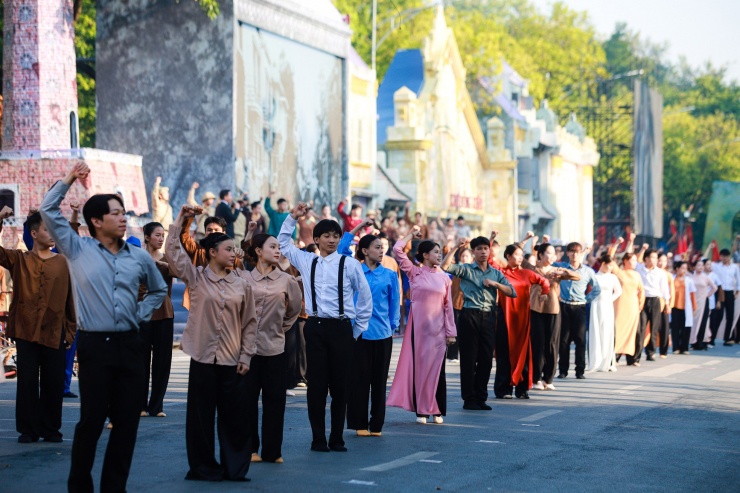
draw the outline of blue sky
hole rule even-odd
[[[624,21],[633,29],[639,31],[642,35],[657,43],[669,42],[669,56],[675,61],[681,55],[685,56],[692,66],[702,65],[710,59],[714,65],[726,65],[728,69],[728,78],[740,81],[740,0],[561,0],[575,10],[587,11],[596,30],[605,38],[612,33],[616,22]],[[554,0],[533,0],[542,10],[548,10]]]

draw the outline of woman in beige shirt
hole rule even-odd
[[[143,227],[145,246],[147,251],[153,259],[157,268],[168,286],[168,292],[164,302],[154,313],[150,321],[141,324],[140,333],[146,344],[147,352],[145,359],[145,371],[146,377],[141,416],[167,417],[163,410],[163,402],[168,383],[172,358],[172,348],[174,324],[174,312],[171,297],[173,276],[161,250],[164,244],[165,234],[163,226],[157,222],[150,222]],[[141,300],[146,291],[146,286],[141,285],[139,294]],[[151,396],[149,392],[149,380],[151,372]]]
[[[248,414],[252,440],[251,462],[283,462],[281,449],[282,445],[286,395],[288,361],[285,349],[285,334],[293,325],[301,311],[302,301],[302,292],[296,279],[278,268],[280,257],[279,243],[274,236],[262,233],[253,237],[246,253],[249,262],[256,264],[252,271],[240,271],[240,275],[251,285],[254,294],[258,328],[256,355],[252,359],[251,370],[247,376]],[[260,443],[258,424],[258,403],[262,393],[262,456],[259,455]]]
[[[181,245],[179,239],[184,216],[193,212],[184,211],[170,228],[166,244],[166,253],[172,273],[186,283],[190,298],[190,310],[182,341],[182,350],[191,356],[189,373],[186,424],[186,446],[190,469],[185,479],[213,481],[245,481],[250,462],[250,434],[247,399],[247,373],[256,350],[257,324],[252,287],[232,270],[236,254],[233,240],[223,233],[212,233],[201,240],[200,245],[205,249],[208,265],[195,267]],[[218,432],[220,448],[220,465],[215,458],[214,420],[218,412]]]
[[[543,296],[541,287],[536,284],[531,285],[530,300],[531,320],[530,324],[532,352],[533,390],[555,390],[553,383],[560,339],[560,313],[559,300],[560,288],[559,284],[561,280],[580,280],[580,275],[574,271],[562,268],[557,268],[552,265],[558,259],[554,248],[549,242],[537,246],[537,265],[531,268],[529,263],[523,262],[522,267],[532,270],[550,281],[550,289],[549,294]]]

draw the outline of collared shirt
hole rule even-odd
[[[389,338],[398,327],[400,318],[400,293],[396,273],[380,265],[373,270],[363,263],[362,268],[372,295],[372,316],[369,322],[368,330],[362,333],[362,339],[367,340],[379,340]]]
[[[231,270],[225,277],[220,277],[208,267],[195,267],[181,246],[179,238],[180,228],[172,224],[166,243],[166,254],[171,271],[186,283],[190,296],[190,310],[182,339],[182,350],[200,363],[228,366],[235,366],[239,363],[250,364],[251,358],[256,352],[257,322],[254,303],[253,290],[247,281]]]
[[[499,283],[512,289],[515,298],[516,293],[502,272],[487,265],[486,271],[481,270],[477,263],[469,264],[452,264],[445,270],[450,274],[461,279],[460,286],[464,295],[464,301],[463,308],[473,309],[485,311],[492,311],[497,302],[498,289],[490,287],[484,287],[483,282],[486,279]]]
[[[60,205],[70,187],[60,180],[47,193],[40,207],[40,214],[59,250],[68,259],[74,292],[78,330],[95,332],[100,331],[120,332],[137,330],[141,322],[150,320],[154,310],[161,306],[166,296],[167,286],[150,255],[143,250],[122,241],[119,251],[114,254],[94,238],[78,236],[61,213]],[[138,294],[140,284],[147,285],[147,295],[139,303]]]
[[[274,268],[269,274],[263,276],[256,267],[250,271],[238,270],[237,274],[248,282],[252,286],[257,320],[257,329],[256,354],[263,356],[274,356],[283,353],[285,349],[285,333],[290,329],[300,313],[302,304],[302,293],[299,285],[294,277],[278,268]]]
[[[573,303],[589,303],[599,296],[601,290],[596,278],[595,271],[588,266],[582,263],[577,270],[568,262],[557,262],[552,266],[565,268],[574,271],[580,275],[580,280],[564,280],[560,281],[560,300]],[[592,288],[591,292],[586,295],[586,291],[588,286]]]
[[[401,270],[396,260],[388,254],[384,254],[381,263],[382,266],[396,273],[399,287],[399,292],[403,294],[403,284],[401,274]],[[342,237],[338,246],[337,252],[343,255],[351,257],[352,253],[350,247],[355,236],[348,232],[344,232]],[[400,298],[398,303],[401,303]]]
[[[76,329],[74,302],[70,282],[70,275],[66,259],[59,254],[47,259],[42,259],[33,251],[24,251],[0,248],[0,265],[10,271],[13,282],[13,293],[9,313],[7,336],[39,344],[56,349],[60,348],[63,336],[67,343],[72,344]]]
[[[541,285],[533,284],[530,292],[530,309],[535,312],[547,314],[556,314],[560,313],[560,281],[569,279],[573,281],[577,280],[581,277],[577,272],[567,271],[561,278],[548,278],[550,285],[550,292],[546,295],[544,300],[541,299],[542,293]],[[547,278],[547,274],[541,266],[531,267],[523,262],[523,268],[532,270],[543,277]]]
[[[712,272],[714,272],[720,280],[722,289],[726,291],[740,291],[740,269],[737,264],[731,263],[729,265],[725,265],[721,262],[713,262]]]
[[[642,279],[645,290],[645,296],[648,298],[661,298],[666,302],[670,302],[670,288],[664,271],[658,267],[654,267],[651,269],[647,269],[643,263],[638,263],[635,270],[639,273]]]
[[[299,271],[303,280],[304,297],[307,310],[310,315],[326,318],[339,318],[338,289],[338,278],[340,254],[335,252],[325,257],[319,256],[315,274],[315,286],[317,298],[317,307],[318,313],[312,313],[313,300],[311,292],[311,265],[316,255],[299,249],[292,243],[291,238],[296,226],[296,221],[292,216],[288,216],[285,220],[278,236],[281,251]],[[354,329],[355,338],[367,330],[369,321],[372,315],[372,294],[358,261],[347,257],[344,266],[343,288],[344,310],[345,316],[355,320]],[[356,292],[358,296],[354,303],[352,301]]]

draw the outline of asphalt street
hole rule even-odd
[[[176,349],[165,407],[167,418],[142,418],[128,490],[134,492],[329,491],[479,491],[566,492],[593,491],[740,492],[740,347],[718,347],[707,352],[694,352],[642,364],[641,368],[621,366],[613,373],[587,373],[587,380],[571,378],[555,381],[557,391],[532,391],[530,400],[492,400],[493,412],[462,410],[457,366],[447,365],[449,410],[443,425],[416,425],[414,414],[389,407],[382,437],[359,438],[345,431],[348,453],[319,453],[310,451],[310,429],[306,413],[305,390],[296,389],[296,397],[288,397],[282,464],[257,463],[250,466],[250,483],[209,483],[184,481],[187,466],[184,431],[188,357]],[[79,415],[79,402],[65,398],[62,444],[18,444],[14,420],[15,382],[0,383],[0,493],[66,492],[73,429]],[[93,477],[98,484],[108,432],[102,431]],[[393,370],[402,341],[395,341]]]

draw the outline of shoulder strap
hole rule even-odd
[[[318,260],[318,256],[313,259],[311,267],[310,285],[311,289],[312,303],[312,307],[313,315],[316,316],[318,315],[317,309],[317,305],[315,285],[315,273],[317,264],[319,259]]]
[[[340,257],[338,277],[338,291],[339,313],[339,318],[342,319],[344,318],[344,298],[343,285],[344,265],[346,258],[343,254]]]

